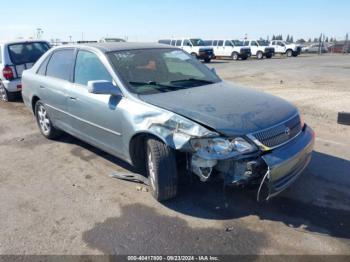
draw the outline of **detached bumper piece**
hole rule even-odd
[[[338,124],[349,125],[350,125],[350,113],[349,113],[342,112],[338,113]]]
[[[291,185],[302,173],[310,162],[315,140],[314,133],[310,127],[306,127],[301,134],[292,141],[280,148],[276,149],[262,157],[268,166],[268,170],[265,176],[261,182],[260,188],[265,183],[267,183],[268,193],[266,201],[280,193]],[[258,192],[257,199],[260,200],[260,190]]]

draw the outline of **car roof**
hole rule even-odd
[[[104,53],[116,51],[130,50],[145,49],[160,49],[164,48],[171,49],[178,49],[178,48],[163,44],[153,43],[142,43],[122,42],[111,42],[107,43],[94,43],[82,44],[74,45],[74,47],[92,47],[98,49]],[[61,48],[65,47],[64,45],[59,47]]]

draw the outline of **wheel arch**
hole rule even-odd
[[[36,103],[41,99],[36,95],[34,95],[31,100],[31,105],[32,111],[35,115],[35,109]]]
[[[132,165],[133,165],[138,169],[142,170],[146,167],[144,166],[145,162],[145,151],[146,142],[148,138],[154,138],[159,140],[170,147],[171,147],[167,141],[166,140],[166,139],[155,133],[148,131],[139,131],[132,136],[129,141],[129,154]],[[140,148],[143,148],[144,150],[140,150]]]

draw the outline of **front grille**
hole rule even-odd
[[[262,131],[257,132],[251,135],[255,138],[261,143],[266,146],[270,148],[274,148],[279,146],[280,145],[285,143],[297,136],[302,130],[301,121],[300,122],[300,117],[301,116],[297,115],[290,119],[278,125],[271,128],[266,129]]]

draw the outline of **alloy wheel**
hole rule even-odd
[[[51,124],[46,110],[43,105],[39,105],[37,113],[38,114],[37,116],[41,130],[44,134],[45,135],[49,135],[51,128]]]
[[[0,99],[5,102],[9,101],[8,100],[7,94],[4,86],[1,82],[0,84]]]

